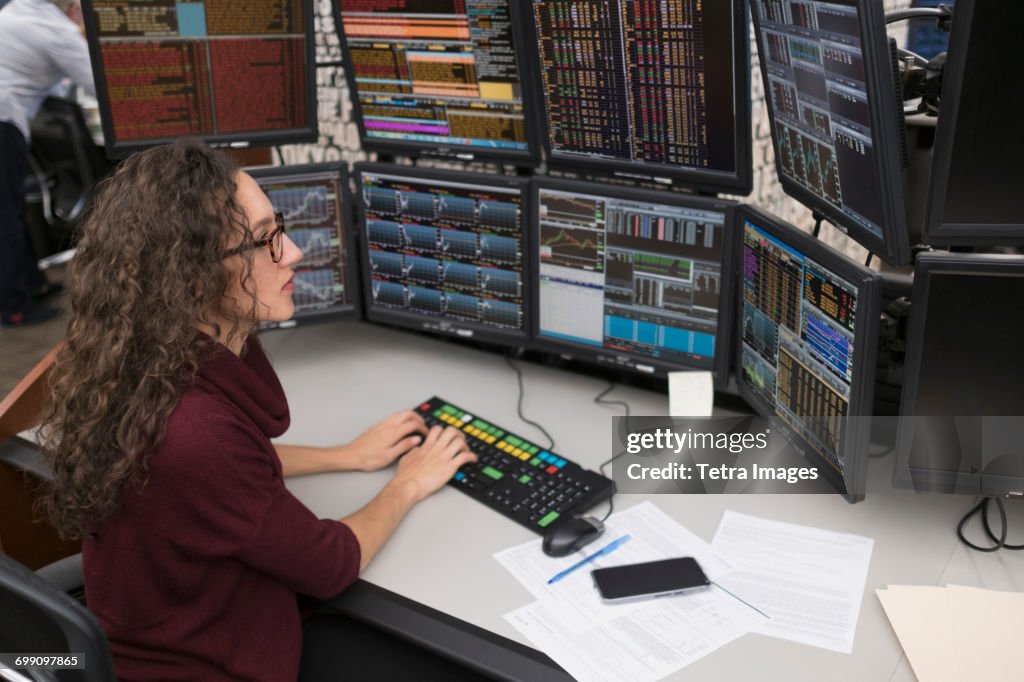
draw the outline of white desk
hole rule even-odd
[[[961,546],[954,535],[957,522],[973,502],[969,498],[894,492],[888,487],[892,456],[871,462],[866,501],[851,506],[838,495],[657,495],[649,499],[701,537],[710,541],[726,508],[764,517],[873,537],[875,544],[852,655],[845,655],[758,635],[745,636],[679,672],[672,680],[848,681],[907,680],[915,679],[873,590],[888,584],[961,584],[1024,592],[1024,558],[1020,552],[976,553]],[[470,410],[482,418],[542,443],[544,437],[516,417],[517,377],[499,356],[399,331],[349,321],[266,333],[262,340],[287,391],[293,423],[283,442],[317,445],[348,441],[377,419],[436,395]],[[532,533],[448,487],[417,506],[363,575],[366,581],[512,640],[528,644],[502,615],[533,600],[527,591],[492,558],[495,552],[530,539]],[[526,388],[524,414],[543,424],[557,441],[557,451],[592,469],[611,455],[611,417],[620,413],[620,408],[593,404],[592,399],[606,384],[600,380],[523,362]],[[291,480],[288,487],[319,516],[339,518],[365,504],[392,475],[386,472],[313,475]],[[629,402],[635,415],[667,415],[667,396],[621,386],[610,397]],[[1022,504],[1009,503],[1011,542],[1017,542],[1024,524]],[[615,498],[615,510],[627,508],[645,497],[620,495]]]

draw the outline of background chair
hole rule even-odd
[[[84,606],[50,583],[6,555],[0,555],[0,624],[0,651],[14,653],[76,654],[84,656],[84,669],[41,672],[22,672],[22,679],[33,680],[51,679],[74,682],[107,682],[115,679],[113,663],[106,637],[98,621]],[[2,660],[0,668],[8,667],[17,669],[12,660]],[[7,679],[19,679],[12,675]],[[0,672],[0,677],[8,674]]]

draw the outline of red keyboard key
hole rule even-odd
[[[546,470],[547,473],[552,474],[557,472],[559,468],[553,465],[549,466]]]

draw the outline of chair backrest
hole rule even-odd
[[[84,606],[47,583],[34,573],[6,555],[0,556],[0,651],[12,654],[77,654],[84,658],[84,669],[60,671],[59,679],[80,682],[107,682],[115,679],[113,664],[106,637],[98,621]],[[13,661],[0,661],[0,667],[20,668]]]

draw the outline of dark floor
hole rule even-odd
[[[66,312],[49,322],[22,328],[0,328],[0,400],[9,393],[26,374],[56,345],[63,339],[68,317],[68,296],[66,290],[46,304],[62,308]],[[52,281],[64,281],[65,265],[53,267],[46,271],[47,277]]]

